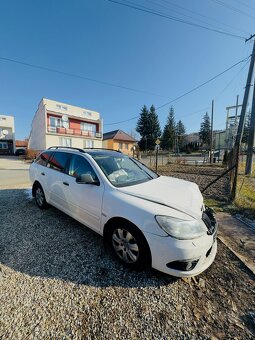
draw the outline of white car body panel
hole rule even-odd
[[[167,206],[172,207],[176,210],[183,212],[189,215],[194,218],[201,218],[201,208],[203,204],[203,198],[199,190],[198,186],[194,183],[170,177],[161,176],[153,180],[134,186],[130,187],[120,188],[119,190],[128,194],[136,196],[142,198],[146,200],[150,200],[159,204],[163,204]]]
[[[104,192],[104,185],[102,182],[100,186],[90,185],[78,184],[74,177],[66,175],[67,178],[66,181],[70,186],[65,186],[65,197],[68,204],[68,209],[72,212],[72,216],[78,220],[85,224],[96,232],[100,233],[101,225],[102,204]]]

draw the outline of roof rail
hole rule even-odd
[[[122,151],[114,149],[102,148],[85,148],[82,150],[100,150],[113,151],[117,152],[122,153]]]
[[[84,153],[86,152],[82,149],[73,147],[63,146],[51,146],[53,147],[49,147],[48,150],[51,149],[67,149],[76,150],[80,152]]]
[[[113,149],[103,148],[85,148],[83,149],[74,147],[62,146],[52,146],[48,148],[48,150],[51,149],[67,149],[76,150],[83,153],[86,153],[85,149],[86,150],[104,150],[113,151],[117,152],[122,153],[122,151]]]

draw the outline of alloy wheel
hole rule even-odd
[[[120,228],[116,229],[115,229],[112,235],[112,244],[114,249],[116,253],[119,257],[122,260],[127,263],[133,263],[137,262],[139,255],[139,248],[136,240],[132,234],[128,231],[124,229]]]
[[[41,188],[39,186],[36,190],[35,196],[37,203],[40,207],[42,207],[44,202],[44,194]]]

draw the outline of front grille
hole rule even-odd
[[[202,215],[202,219],[205,224],[206,225],[208,230],[208,234],[211,235],[215,232],[217,227],[217,223],[215,218],[214,213],[212,209],[208,207],[205,207],[205,210]]]

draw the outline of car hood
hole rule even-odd
[[[201,218],[202,212],[203,198],[201,193],[198,187],[195,183],[171,177],[161,176],[157,178],[140,184],[127,187],[117,188],[122,192],[126,194],[166,206],[186,214],[192,217],[197,219]]]

